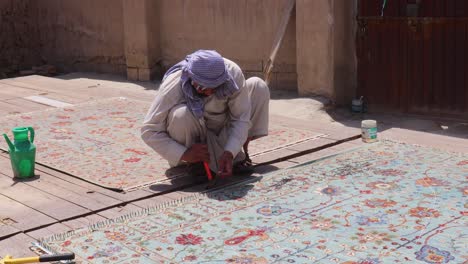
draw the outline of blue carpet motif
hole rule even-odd
[[[261,179],[204,194],[199,194],[163,206],[159,206],[69,233],[57,235],[43,240],[44,245],[58,252],[74,251],[81,263],[314,263],[462,263],[468,259],[466,248],[467,236],[468,155],[441,151],[407,144],[383,141],[291,168],[264,175]]]

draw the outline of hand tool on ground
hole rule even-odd
[[[197,143],[200,142],[204,142],[202,143],[207,144],[206,141],[206,125],[204,119],[200,119],[199,121],[202,127],[205,130],[203,135],[199,137]],[[204,168],[205,170],[209,181],[211,181],[213,178],[208,162],[204,161],[203,162]]]
[[[213,178],[212,173],[211,175],[211,171],[207,162],[205,160],[203,163],[205,170],[207,174],[208,180],[210,180],[210,182]]]
[[[14,258],[8,255],[4,258],[0,260],[0,264],[19,264],[28,263],[49,262],[56,261],[69,260],[73,260],[75,257],[74,253],[66,253],[62,254],[51,254],[39,256],[30,257],[22,258]]]

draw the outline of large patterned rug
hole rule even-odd
[[[169,168],[167,162],[158,155],[140,139],[140,128],[150,103],[122,98],[111,98],[73,106],[4,117],[0,121],[1,132],[11,136],[11,128],[18,126],[32,126],[36,132],[35,143],[37,147],[37,162],[53,167],[75,176],[110,189],[121,190],[130,190],[140,186],[163,182],[185,174],[173,174],[167,177],[165,171]],[[318,134],[307,130],[291,129],[272,125],[270,129],[270,136],[253,141],[250,148],[253,154],[266,152],[279,147],[317,138]],[[1,140],[0,147],[7,151],[6,141]]]
[[[261,179],[205,194],[195,195],[177,202],[152,208],[117,219],[95,225],[87,229],[53,236],[42,241],[50,249],[60,252],[73,251],[82,263],[152,263],[160,261],[167,263],[394,263],[461,263],[468,260],[466,245],[468,234],[467,228],[468,156],[393,142],[379,142],[351,151],[266,175]]]

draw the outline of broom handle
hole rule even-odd
[[[282,20],[281,20],[279,29],[276,36],[269,58],[266,65],[264,69],[264,80],[267,84],[268,85],[270,81],[271,75],[272,70],[274,66],[274,62],[276,58],[276,56],[280,47],[285,34],[286,29],[292,13],[292,11],[296,2],[295,0],[289,0],[285,9]]]

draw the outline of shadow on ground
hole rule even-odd
[[[149,186],[149,190],[159,193],[161,192],[174,191],[174,188],[178,189],[182,192],[193,193],[199,193],[208,191],[212,191],[232,185],[255,181],[259,180],[263,174],[274,171],[279,170],[279,168],[272,165],[268,165],[255,168],[253,173],[236,174],[228,178],[221,179],[216,177],[210,181],[208,180],[206,175],[202,173],[198,174],[188,173],[185,168],[181,167],[171,168],[166,173],[167,177],[179,174],[179,176],[172,178],[166,183],[160,183]]]
[[[397,128],[441,135],[466,139],[468,139],[468,121],[460,119],[435,117],[430,115],[416,115],[400,113],[371,113],[352,113],[349,109],[342,107],[326,109],[325,113],[329,116],[332,121],[348,127],[361,128],[361,120],[371,119],[376,120],[378,124],[378,131],[381,132],[393,128]]]

